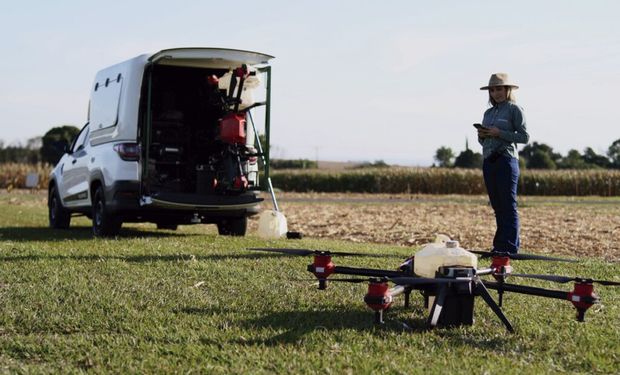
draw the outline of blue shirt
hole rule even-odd
[[[526,121],[522,108],[513,102],[505,101],[494,106],[485,111],[483,118],[482,125],[486,127],[497,127],[500,131],[500,136],[496,138],[492,137],[486,138],[478,138],[478,140],[483,147],[483,158],[485,159],[495,151],[518,159],[517,143],[527,143],[529,140],[529,135],[526,128]]]

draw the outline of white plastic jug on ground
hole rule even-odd
[[[427,244],[423,249],[415,253],[414,262],[414,273],[422,277],[434,278],[435,274],[439,267],[446,266],[477,267],[477,256],[459,247],[458,241],[446,241]]]
[[[265,210],[259,215],[258,226],[258,234],[261,238],[270,239],[277,239],[285,236],[288,230],[287,222],[286,218],[280,211],[270,210]]]

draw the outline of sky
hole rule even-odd
[[[492,72],[507,72],[518,85],[517,103],[524,108],[531,141],[546,143],[562,154],[591,147],[598,153],[605,153],[610,144],[620,137],[620,29],[618,1],[527,0],[523,1],[330,1],[182,1],[29,1],[0,0],[0,39],[3,52],[0,61],[0,126],[5,146],[42,135],[54,126],[69,124],[80,127],[85,123],[90,89],[98,70],[141,54],[177,47],[219,47],[252,50],[273,55],[271,143],[274,157],[340,161],[382,161],[404,165],[431,165],[437,147],[448,146],[457,153],[463,150],[468,139],[470,148],[480,152],[472,122],[480,122],[487,105],[487,93],[478,89],[487,83]]]

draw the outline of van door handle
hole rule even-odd
[[[73,159],[72,164],[75,164],[77,161],[77,159]]]

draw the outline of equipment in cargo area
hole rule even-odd
[[[251,73],[254,78],[255,72],[249,72],[246,64],[234,69],[227,89],[221,89],[218,75],[223,76],[231,73],[218,69],[169,66],[153,66],[152,71],[152,85],[150,89],[152,120],[148,132],[151,136],[149,144],[148,172],[149,178],[148,191],[152,196],[168,192],[205,194],[236,195],[258,186],[257,150],[254,146],[256,138],[254,131],[246,133],[246,117],[249,110],[265,102],[241,106],[244,83]]]
[[[267,70],[267,97],[265,101],[255,103],[253,92],[261,83],[257,74],[261,69],[251,68],[245,63],[229,70],[200,67],[154,65],[150,71],[149,104],[153,116],[146,131],[150,135],[147,177],[144,192],[155,199],[170,199],[172,194],[179,194],[218,197],[236,197],[260,189],[258,161],[260,157],[265,170],[266,187],[272,198],[274,209],[263,213],[259,222],[259,235],[268,238],[279,238],[287,233],[286,218],[279,210],[269,175],[268,151],[262,148],[252,113],[252,109],[269,104],[269,84],[270,70]],[[269,129],[269,108],[267,108],[265,125],[267,136]]]
[[[586,278],[549,275],[521,274],[514,273],[510,260],[576,261],[570,259],[566,259],[530,254],[520,254],[466,250],[460,247],[457,241],[439,239],[436,243],[428,244],[415,254],[407,259],[395,270],[338,266],[332,261],[332,256],[381,257],[398,257],[393,254],[360,253],[323,250],[275,248],[249,248],[252,250],[300,256],[313,256],[313,261],[306,269],[318,279],[318,290],[325,290],[329,282],[368,283],[368,291],[363,300],[375,314],[375,323],[380,324],[384,323],[384,313],[392,307],[396,296],[404,295],[404,307],[409,307],[411,291],[418,290],[423,297],[425,306],[429,312],[426,322],[428,327],[473,325],[474,303],[475,297],[480,297],[501,321],[509,332],[514,332],[514,328],[502,310],[503,295],[508,292],[570,301],[577,311],[577,320],[583,323],[586,311],[601,300],[594,292],[593,284],[612,286],[620,286],[620,282]],[[510,277],[537,279],[561,283],[575,282],[572,291],[553,290],[505,282]],[[491,258],[490,267],[478,268],[478,260]],[[334,274],[357,275],[365,278],[333,278]],[[497,302],[488,290],[497,290],[498,296]],[[482,278],[489,275],[494,281]]]

